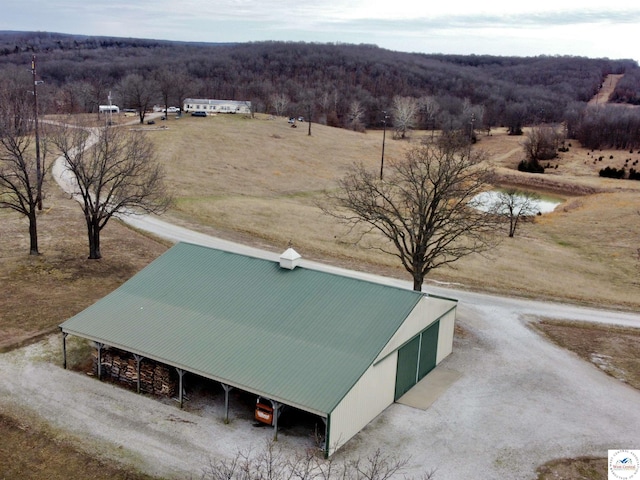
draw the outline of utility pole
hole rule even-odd
[[[43,81],[37,81],[36,76],[36,57],[34,53],[32,57],[32,66],[33,88],[34,110],[34,124],[36,148],[36,170],[37,192],[36,200],[38,210],[42,210],[42,188],[43,178],[41,160],[39,135],[38,114],[37,91],[37,85]]]
[[[383,178],[384,155],[385,146],[386,134],[386,122],[388,117],[385,110],[384,112],[383,110],[383,133],[382,152],[381,161],[380,176],[380,180],[384,179]]]
[[[474,130],[475,118],[475,114],[473,113],[471,113],[470,124],[470,135],[469,139],[472,143],[473,142]]]
[[[112,112],[113,114],[112,107],[112,101],[111,92],[110,90],[108,94],[109,110],[109,116],[108,125],[110,126],[113,124],[112,119]],[[167,118],[167,114],[165,111],[165,118]]]
[[[311,136],[311,104],[309,104],[308,107],[308,119],[307,117],[308,125],[308,136]]]

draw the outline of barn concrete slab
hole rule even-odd
[[[436,368],[430,372],[412,388],[396,401],[396,402],[418,409],[425,410],[431,406],[442,394],[463,375],[455,370],[443,368]]]

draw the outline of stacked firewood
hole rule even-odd
[[[140,384],[141,392],[171,397],[175,396],[177,389],[177,374],[172,373],[174,369],[168,366],[149,359],[142,359],[140,366]],[[137,386],[137,377],[136,360],[132,354],[113,348],[102,348],[102,361],[101,374],[103,379],[110,379],[135,390]],[[93,372],[97,376],[97,349],[93,352],[94,362]]]

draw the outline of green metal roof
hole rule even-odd
[[[277,262],[250,257],[180,242],[116,290],[61,325],[63,331],[135,353],[322,415],[330,413],[371,364],[424,294],[299,267],[292,270],[282,269]]]

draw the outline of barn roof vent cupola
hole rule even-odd
[[[289,243],[289,246],[286,251],[281,254],[280,259],[280,267],[286,269],[292,270],[300,264],[301,255],[299,254],[292,248],[291,243]]]

